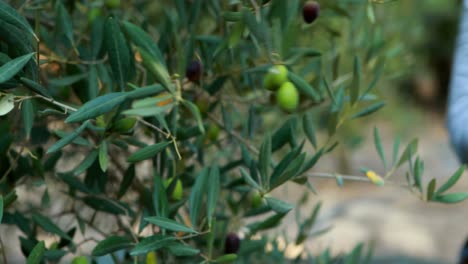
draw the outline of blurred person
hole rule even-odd
[[[448,106],[447,123],[450,139],[456,153],[460,161],[465,164],[468,164],[468,0],[464,0],[462,5],[461,16],[453,63],[453,67],[451,75],[450,89],[448,101]],[[468,264],[468,240],[466,240],[465,244],[461,251],[458,264]]]

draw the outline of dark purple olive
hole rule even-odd
[[[225,240],[225,254],[235,254],[239,250],[240,244],[240,239],[237,234],[233,233],[228,233]]]
[[[186,69],[186,76],[190,81],[195,82],[199,81],[203,71],[203,67],[201,63],[197,60],[194,60],[190,62]]]
[[[317,2],[313,1],[309,1],[303,5],[303,18],[305,22],[309,24],[313,22],[318,18],[320,11],[320,6]]]

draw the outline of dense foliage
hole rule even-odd
[[[385,65],[398,60],[398,47],[386,39],[384,13],[388,1],[342,0],[307,2],[296,0],[250,0],[90,1],[56,0],[0,1],[0,219],[3,225],[15,226],[21,233],[18,244],[29,263],[56,263],[74,258],[74,263],[103,262],[111,258],[116,263],[277,263],[289,261],[320,263],[365,263],[370,257],[362,244],[344,256],[330,256],[329,252],[309,252],[306,247],[292,259],[286,260],[285,251],[266,230],[279,228],[284,217],[294,209],[298,218],[298,232],[291,243],[302,245],[307,241],[319,213],[320,203],[310,212],[302,212],[282,197],[276,197],[270,192],[286,184],[301,185],[306,192],[316,193],[308,178],[323,177],[342,183],[347,180],[367,181],[382,187],[401,165],[408,164],[407,187],[423,200],[447,203],[459,202],[468,197],[468,193],[446,193],[463,174],[463,166],[439,188],[434,180],[423,179],[424,164],[417,154],[417,140],[412,141],[400,151],[398,139],[391,151],[383,151],[379,130],[374,130],[375,147],[385,169],[380,173],[364,167],[362,177],[341,175],[337,172],[313,173],[314,166],[340,144],[338,134],[344,125],[366,117],[384,106],[377,85],[382,76],[390,74]]]

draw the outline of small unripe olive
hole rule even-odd
[[[74,264],[89,264],[89,261],[87,257],[83,256],[78,256],[74,258],[73,259],[71,263]]]
[[[290,82],[287,82],[282,85],[281,86],[277,92],[276,96],[277,102],[281,109],[290,112],[296,109],[299,103],[299,94],[297,89],[294,85],[294,84]]]
[[[318,18],[320,11],[320,4],[314,1],[309,1],[305,3],[303,7],[303,18],[305,22],[309,24],[313,22]]]
[[[93,7],[88,13],[88,21],[90,24],[94,22],[95,19],[101,15],[101,9],[96,7]]]
[[[119,8],[121,3],[121,1],[119,0],[105,0],[105,3],[106,7],[113,9],[115,8]]]
[[[209,126],[207,133],[207,138],[212,141],[216,141],[218,138],[220,131],[220,130],[219,126],[213,124]]]
[[[279,88],[284,82],[287,82],[288,78],[288,69],[283,65],[277,65],[270,68],[264,78],[263,82],[263,86],[267,89],[271,90],[275,90]]]
[[[186,69],[186,75],[187,79],[193,82],[195,82],[199,81],[202,75],[203,71],[203,67],[200,61],[196,60],[192,60],[188,65]]]
[[[157,264],[157,257],[155,252],[153,251],[149,252],[146,256],[146,262],[144,263],[149,264]]]
[[[251,205],[253,208],[257,208],[261,206],[263,202],[263,199],[259,191],[256,190],[252,192],[251,197]]]
[[[172,199],[177,201],[182,199],[183,195],[183,188],[182,183],[180,179],[178,179],[176,183],[172,193],[171,198]],[[164,187],[167,188],[169,187],[173,180],[173,178],[169,178],[171,179],[166,179],[163,184],[164,184]]]
[[[238,235],[234,233],[228,233],[225,239],[225,249],[224,253],[227,254],[233,254],[237,253],[240,247],[240,243],[241,241]]]

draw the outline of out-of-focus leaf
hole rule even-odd
[[[106,212],[112,214],[128,214],[130,215],[134,213],[128,208],[128,206],[119,201],[107,199],[96,197],[91,196],[87,196],[83,198],[83,202],[92,208],[96,210]]]
[[[436,195],[433,199],[433,200],[441,203],[447,203],[449,204],[454,203],[458,203],[468,199],[468,193],[464,192],[465,193],[455,193]]]
[[[44,241],[40,241],[40,242],[36,244],[27,259],[26,264],[40,264],[44,256],[44,254],[46,250]]]
[[[182,257],[193,256],[198,255],[200,252],[200,250],[192,247],[188,245],[176,242],[172,243],[170,243],[167,247],[170,253],[176,256]]]
[[[22,70],[25,65],[31,60],[36,53],[34,52],[19,57],[12,60],[6,63],[0,67],[0,83],[3,83],[9,80],[15,76],[18,72]]]
[[[177,239],[176,238],[176,237],[157,234],[149,237],[147,237],[142,240],[131,250],[130,255],[134,256],[139,255],[145,254],[151,251],[156,251],[164,247],[169,243]]]
[[[382,162],[383,162],[384,168],[386,171],[387,163],[384,154],[383,148],[379,131],[376,126],[375,128],[374,126],[374,143],[377,151]]]
[[[104,29],[104,45],[108,54],[113,76],[118,84],[120,91],[124,91],[128,78],[128,74],[130,67],[130,57],[129,50],[126,43],[125,39],[121,31],[117,20],[113,17],[109,17],[106,22]]]
[[[267,189],[269,185],[269,167],[271,160],[272,145],[271,141],[271,137],[268,133],[264,138],[263,142],[261,146],[258,161],[259,159],[259,168],[261,179],[261,183],[263,188]]]
[[[165,64],[163,57],[156,43],[146,32],[136,25],[126,21],[122,23],[124,29],[126,33],[134,44],[142,49],[143,49],[149,53],[159,61],[162,65],[166,65]]]
[[[70,115],[65,121],[66,123],[79,122],[91,119],[104,114],[110,111],[123,102],[126,98],[126,93],[120,92],[113,93],[109,93],[98,97],[92,100],[87,102],[81,106],[78,110]]]
[[[439,195],[448,190],[456,184],[463,174],[463,173],[465,169],[465,165],[462,165],[440,188],[436,191],[436,195]]]
[[[20,29],[25,31],[29,33],[37,39],[38,39],[34,31],[31,27],[27,20],[22,16],[12,7],[5,2],[4,1],[0,1],[0,19],[17,27]]]
[[[200,211],[201,207],[204,203],[203,201],[203,197],[206,191],[207,185],[206,187],[209,174],[209,170],[206,166],[200,172],[195,180],[195,183],[192,188],[189,200],[190,218],[193,227],[197,227],[198,218]]]
[[[199,110],[197,106],[191,102],[187,100],[185,100],[181,102],[190,110],[192,114],[195,118],[200,131],[201,131],[204,135],[205,131],[203,124],[203,121]]]
[[[371,114],[377,111],[383,107],[384,107],[385,103],[383,102],[378,102],[376,103],[371,105],[354,114],[350,117],[350,119],[354,119],[366,116]]]
[[[58,235],[63,238],[70,240],[72,240],[72,238],[65,232],[57,226],[48,218],[36,213],[32,214],[32,218],[44,231]]]
[[[76,130],[65,137],[61,139],[52,145],[47,151],[47,153],[51,153],[57,151],[61,149],[70,143],[80,135],[88,125],[89,121],[85,121],[80,127],[79,126]]]
[[[23,77],[21,77],[20,80],[20,82],[28,88],[37,93],[46,97],[51,98],[53,98],[52,97],[49,91],[41,85],[38,83],[27,78]]]
[[[271,197],[265,197],[265,201],[266,200],[269,207],[273,210],[278,213],[285,214],[287,213],[295,207],[290,204],[275,198]]]
[[[314,127],[313,125],[313,121],[309,114],[305,113],[303,117],[303,128],[308,140],[314,147],[315,148],[317,148],[317,144],[316,140]]]
[[[26,138],[30,138],[31,132],[34,122],[35,111],[31,100],[25,100],[24,102],[23,100],[21,107],[24,126],[24,127]]]
[[[196,231],[191,228],[190,228],[183,224],[177,222],[171,219],[163,217],[154,216],[152,217],[148,217],[144,218],[144,220],[150,223],[158,226],[164,229],[166,229],[172,231],[180,232],[193,233],[197,233],[197,231]]]
[[[133,163],[148,159],[153,157],[166,148],[170,143],[171,142],[164,141],[162,142],[145,147],[135,152],[127,158],[127,161]]]
[[[353,79],[350,90],[350,99],[351,105],[355,104],[359,98],[360,89],[361,83],[361,78],[362,73],[361,68],[361,63],[357,55],[354,59]]]
[[[135,165],[133,164],[131,164],[127,169],[125,173],[117,195],[119,198],[123,196],[126,192],[132,183],[135,176]]]
[[[220,187],[220,173],[219,168],[218,166],[215,166],[211,167],[210,172],[208,177],[207,196],[207,214],[209,226],[211,226],[212,218],[214,214],[219,197]]]
[[[106,140],[102,141],[99,147],[99,163],[100,167],[103,172],[107,171],[109,159],[108,161],[108,144]]]
[[[133,246],[134,244],[132,240],[130,238],[122,236],[110,236],[99,242],[98,243],[93,250],[92,253],[93,256],[103,256],[120,250],[129,248]]]
[[[410,156],[412,156],[416,153],[418,146],[418,141],[417,139],[413,139],[406,147],[399,160],[397,164],[397,167],[401,166],[404,162],[408,160]]]
[[[426,196],[428,201],[432,200],[432,198],[433,198],[436,186],[436,179],[432,179],[429,183],[427,187]]]

